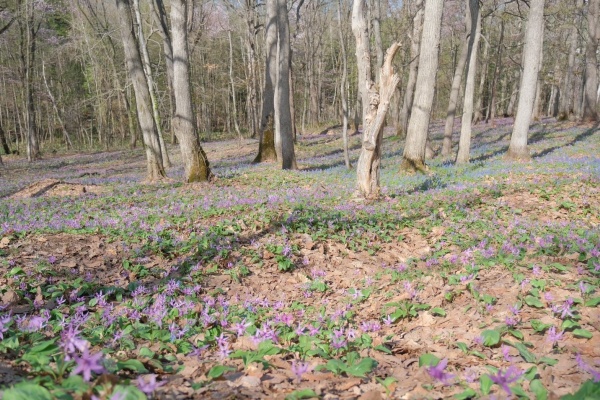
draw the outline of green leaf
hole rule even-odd
[[[511,335],[520,340],[523,340],[524,338],[523,334],[518,330],[512,329],[510,329],[509,332]]]
[[[236,369],[228,366],[219,365],[215,365],[217,366],[212,367],[207,374],[207,377],[212,379],[216,379],[220,377],[226,372],[235,370]]]
[[[561,400],[592,400],[600,398],[600,382],[594,382],[590,379],[584,383],[580,387],[578,391],[574,394],[564,395],[566,396],[561,397]]]
[[[497,345],[500,341],[500,333],[496,330],[486,330],[482,332],[483,344],[486,346],[491,347]]]
[[[24,274],[25,274],[24,270],[20,267],[14,267],[8,272],[7,276],[9,277],[13,277],[17,275]]]
[[[530,323],[535,332],[542,333],[552,326],[551,324],[545,324],[538,320],[531,320]]]
[[[600,297],[596,297],[587,300],[584,305],[587,307],[595,307],[599,305],[600,303]]]
[[[539,379],[535,379],[530,382],[530,390],[535,394],[536,400],[546,400],[548,397],[548,392]]]
[[[15,336],[11,336],[0,341],[0,349],[9,349],[14,350],[18,348],[19,346],[19,341],[17,337]]]
[[[537,368],[538,367],[532,366],[525,372],[524,376],[528,381],[534,380],[538,373]]]
[[[432,315],[436,315],[444,317],[446,316],[446,311],[439,307],[435,307],[430,311]]]
[[[118,398],[124,400],[147,400],[147,396],[135,386],[116,385],[113,390],[113,397]]]
[[[480,378],[480,388],[481,392],[485,395],[488,395],[493,384],[493,382],[489,376],[487,375],[482,375]]]
[[[539,308],[544,308],[544,304],[541,302],[539,298],[529,295],[525,297],[525,303],[530,306],[532,307]]]
[[[371,372],[377,364],[376,360],[367,357],[362,359],[359,363],[346,368],[346,373],[353,376],[360,377],[366,377],[366,374]]]
[[[529,396],[528,395],[520,385],[515,385],[510,387],[513,393],[514,394],[519,397],[524,398],[529,398]]]
[[[139,373],[147,373],[149,372],[139,360],[135,359],[129,359],[131,360],[122,361],[118,361],[117,364],[117,369],[120,370],[126,369]]]
[[[463,342],[456,342],[455,344],[464,354],[468,353],[468,346]]]
[[[43,387],[37,384],[25,382],[22,382],[9,389],[3,392],[3,399],[18,400],[52,400],[52,397],[49,391]]]
[[[435,366],[439,363],[440,359],[436,356],[430,353],[422,354],[419,358],[419,367],[428,366],[426,367]]]
[[[476,396],[478,394],[471,388],[469,388],[464,391],[458,394],[454,395],[454,398],[458,400],[464,400],[472,398]]]
[[[520,354],[526,362],[531,363],[535,363],[537,359],[535,355],[528,350],[526,346],[523,343],[517,342],[511,345],[513,345],[518,350]]]
[[[474,350],[469,353],[471,354],[478,357],[482,359],[487,359],[487,356],[479,351]]]
[[[590,331],[583,329],[576,329],[573,331],[573,335],[577,337],[583,338],[590,339],[594,336],[593,335]]]
[[[561,328],[562,330],[566,330],[579,327],[579,324],[575,321],[569,319],[562,322]]]
[[[556,365],[559,362],[557,361],[559,360],[548,357],[541,357],[539,360],[540,363],[543,363],[547,365],[552,366]]]
[[[138,355],[142,357],[153,358],[155,354],[156,353],[146,347],[142,347],[139,351]]]
[[[88,385],[83,379],[80,375],[72,375],[62,381],[61,387],[69,392],[74,393],[82,394],[88,389]]]
[[[319,396],[311,389],[302,389],[293,392],[286,396],[284,400],[298,400],[305,399],[316,398]]]
[[[383,345],[379,345],[375,347],[374,348],[374,349],[385,353],[390,355],[393,354],[391,350],[387,347]]]

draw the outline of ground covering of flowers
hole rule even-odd
[[[457,166],[445,159],[430,160],[430,174],[406,176],[398,171],[403,142],[387,136],[382,174],[383,198],[370,204],[353,199],[355,172],[344,170],[339,132],[331,131],[298,139],[300,171],[282,172],[269,165],[252,165],[255,141],[210,143],[205,145],[218,179],[211,185],[180,185],[181,168],[168,171],[174,181],[143,186],[144,162],[141,150],[53,157],[32,165],[7,156],[0,180],[0,398],[58,399],[231,398],[329,399],[430,398],[598,398],[600,392],[600,132],[595,127],[545,121],[533,127],[530,139],[533,160],[527,164],[504,161],[512,121],[500,120],[497,127],[477,126],[470,165]],[[50,190],[30,199],[17,192],[42,179],[58,179],[70,190]],[[355,162],[361,138],[355,134],[351,141]],[[441,142],[441,126],[434,126],[434,147]]]

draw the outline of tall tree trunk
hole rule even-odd
[[[509,148],[507,153],[507,157],[519,160],[528,160],[530,156],[527,144],[529,127],[531,122],[535,97],[542,50],[543,38],[542,34],[544,26],[544,0],[531,0],[529,14],[526,27],[525,42],[523,50],[523,72],[521,81],[517,111]]]
[[[147,42],[143,29],[143,22],[139,6],[139,0],[133,0],[133,7],[138,29],[138,33],[137,37],[142,57],[142,64],[144,68],[144,72],[148,85],[152,107],[152,111],[161,149],[162,162],[164,167],[170,167],[171,163],[169,158],[164,139],[159,111],[159,105],[155,91],[153,74],[148,51]]]
[[[585,85],[584,92],[584,106],[582,119],[587,122],[598,121],[598,60],[597,55],[600,32],[599,24],[600,0],[589,0],[587,17],[588,27],[588,31],[586,47]]]
[[[7,141],[6,134],[2,126],[0,124],[0,144],[2,147],[5,154],[7,155],[11,154],[11,151]]]
[[[36,51],[36,39],[39,26],[35,27],[34,8],[33,0],[25,0],[25,26],[21,28],[21,49],[22,81],[24,85],[25,93],[26,112],[27,150],[28,161],[32,162],[41,158],[39,144],[38,131],[34,98],[33,73]]]
[[[469,5],[471,25],[471,33],[469,41],[469,62],[467,72],[464,98],[464,102],[458,153],[456,160],[456,164],[468,163],[470,158],[470,147],[472,127],[472,123],[474,99],[475,83],[477,60],[477,52],[479,45],[479,41],[481,34],[481,16],[479,8],[479,0],[470,0]]]
[[[232,117],[234,124],[234,128],[238,136],[241,144],[242,137],[237,119],[237,113],[236,94],[234,77],[233,70],[233,47],[231,34],[231,30],[228,30],[229,52],[229,76],[231,88],[232,100]]]
[[[63,121],[61,114],[58,108],[56,100],[51,90],[47,81],[45,71],[45,66],[42,62],[42,74],[47,93],[52,105],[57,119],[61,127],[67,148],[69,149],[73,147],[72,141]]]
[[[571,27],[568,40],[569,42],[569,50],[567,68],[564,75],[563,84],[561,91],[558,120],[566,120],[574,114],[573,105],[573,98],[575,83],[575,78],[574,73],[577,54],[578,40],[578,28],[580,20],[579,10],[583,7],[583,0],[573,0],[575,3],[575,10],[573,20],[573,24]]]
[[[366,17],[365,19],[366,0],[354,0],[352,11],[352,28],[356,41],[356,54],[359,73],[359,88],[363,101],[363,143],[357,166],[357,196],[364,198],[376,198],[379,194],[379,179],[383,134],[383,126],[391,98],[400,79],[398,75],[394,73],[391,63],[393,58],[399,47],[399,43],[394,43],[387,51],[384,66],[379,72],[380,80],[377,87],[371,78],[370,63],[369,40]]]
[[[337,13],[339,25],[339,35],[342,57],[342,76],[340,86],[340,93],[342,109],[342,114],[343,118],[342,127],[343,149],[346,168],[350,169],[351,165],[349,156],[348,131],[349,104],[347,92],[348,78],[347,80],[348,75],[347,56],[346,47],[344,38],[341,7],[342,7],[342,0],[338,0],[338,6]]]
[[[491,120],[493,126],[495,126],[495,121],[497,104],[497,86],[498,78],[502,72],[502,56],[504,45],[503,43],[504,39],[505,26],[504,19],[501,15],[500,37],[498,43],[498,49],[496,55],[496,61],[493,75],[492,79],[491,88],[490,109],[488,113],[488,118],[486,121],[486,123]]]
[[[413,28],[411,41],[410,54],[411,60],[409,66],[409,76],[399,116],[399,125],[396,134],[400,137],[404,137],[408,129],[410,114],[412,107],[417,79],[417,75],[419,64],[419,54],[423,24],[423,14],[424,16],[423,0],[415,0],[416,12],[413,21]]]
[[[415,94],[405,145],[402,164],[402,169],[410,171],[426,171],[425,154],[430,118],[435,91],[437,70],[438,70],[440,36],[443,7],[443,1],[427,1],[425,4],[423,30]]]
[[[261,114],[259,148],[258,153],[254,161],[255,163],[275,161],[277,157],[275,150],[274,133],[274,129],[268,129],[269,125],[269,119],[274,120],[275,109],[274,108],[274,84],[277,78],[277,39],[278,35],[277,28],[277,0],[266,0],[267,18],[265,32],[265,45],[266,49],[265,72],[262,109]]]
[[[163,1],[164,0],[151,0],[150,5],[152,10],[153,18],[157,27],[158,32],[163,42],[163,51],[165,58],[167,77],[167,82],[169,93],[170,115],[174,115],[174,101],[173,78],[173,52],[170,32],[169,31],[167,15]]]
[[[481,121],[484,115],[483,105],[484,91],[488,67],[487,69],[489,50],[490,46],[488,41],[485,39],[483,47],[484,47],[483,52],[481,63],[482,68],[481,72],[476,104],[474,110],[473,125],[475,125]]]
[[[280,161],[283,169],[296,169],[296,164],[294,146],[290,100],[289,68],[290,64],[290,46],[289,23],[287,4],[287,0],[277,0],[277,74],[274,99],[275,103],[275,116],[274,120],[275,134],[275,148],[277,155],[278,161]]]
[[[173,84],[175,99],[175,115],[173,119],[173,128],[179,142],[184,164],[186,182],[198,182],[210,180],[211,174],[208,159],[200,144],[192,102],[190,80],[189,61],[187,15],[188,9],[186,0],[171,0],[171,14],[173,57]]]
[[[375,79],[377,83],[379,80],[379,74],[383,65],[383,46],[381,34],[381,7],[380,0],[372,0],[373,12],[371,13],[373,34],[375,41],[376,64],[375,73],[376,76]]]
[[[128,0],[116,0],[121,32],[129,74],[133,84],[135,94],[139,125],[141,129],[146,152],[147,166],[147,180],[152,182],[158,180],[163,179],[166,175],[162,161],[162,157],[160,145],[155,123],[152,113],[152,109],[149,89],[142,63],[137,41],[135,35],[131,10],[131,6]]]
[[[465,20],[466,24],[466,36],[461,46],[460,54],[456,64],[456,67],[452,83],[448,108],[444,132],[444,136],[442,150],[442,156],[447,156],[451,153],[453,129],[456,111],[463,73],[469,53],[470,45],[472,45],[472,33],[470,15],[468,7]]]

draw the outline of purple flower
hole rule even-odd
[[[300,382],[302,378],[302,375],[312,370],[312,368],[309,363],[305,362],[301,362],[294,360],[292,363],[291,370],[292,372],[296,377],[297,382]]]
[[[557,332],[555,326],[553,326],[549,328],[547,337],[546,341],[550,343],[553,347],[554,346],[562,339],[564,332],[565,331]]]
[[[387,317],[383,319],[384,322],[386,326],[390,326],[393,322],[393,318],[389,315],[387,315]]]
[[[576,360],[578,365],[580,369],[591,374],[594,382],[600,382],[600,370],[595,370],[588,364],[584,361],[580,354],[576,354]]]
[[[513,361],[513,357],[510,356],[510,347],[506,345],[502,345],[501,348],[503,356],[505,360],[512,363]]]
[[[144,376],[148,379],[144,379],[141,375],[138,378],[135,382],[137,387],[144,393],[147,395],[151,395],[156,389],[165,384],[165,382],[157,382],[156,379],[157,375],[153,374]]]
[[[523,375],[523,371],[521,371],[517,366],[511,365],[504,374],[500,369],[496,375],[491,375],[490,378],[492,381],[502,387],[502,388],[509,396],[512,395],[512,391],[508,385],[517,381]]]
[[[431,366],[426,368],[427,371],[432,378],[443,383],[445,385],[450,384],[450,380],[455,376],[444,371],[446,367],[448,362],[447,358],[443,358],[436,366]]]
[[[82,374],[84,381],[90,381],[92,372],[98,374],[104,372],[104,368],[101,364],[102,353],[100,352],[93,355],[89,355],[89,349],[86,347],[83,352],[81,357],[75,357],[76,366],[74,370],[72,371],[72,375]]]

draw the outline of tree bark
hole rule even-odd
[[[197,182],[208,181],[212,176],[207,157],[201,146],[197,131],[191,95],[188,40],[187,13],[187,0],[171,0],[171,14],[173,57],[173,84],[175,99],[175,115],[173,119],[173,128],[179,142],[184,164],[186,182]]]
[[[472,123],[474,99],[475,83],[477,60],[477,52],[479,44],[479,40],[481,35],[481,16],[479,8],[479,0],[470,0],[469,3],[471,26],[471,33],[469,41],[469,46],[468,54],[469,62],[467,72],[464,98],[464,102],[458,153],[456,160],[456,164],[468,163],[470,158],[470,147],[472,128]]]
[[[497,86],[498,78],[502,72],[502,56],[504,45],[503,43],[504,39],[505,26],[504,19],[501,15],[500,37],[498,43],[498,49],[496,55],[496,61],[494,69],[494,73],[492,79],[491,86],[490,105],[490,109],[488,113],[488,118],[486,119],[486,123],[491,120],[492,126],[495,126],[496,109],[497,97]]]
[[[143,22],[139,6],[139,0],[133,0],[133,8],[137,24],[138,32],[137,36],[142,59],[142,64],[144,68],[144,72],[148,85],[152,107],[153,116],[161,149],[162,162],[164,167],[170,167],[171,165],[163,135],[161,120],[159,112],[159,106],[155,91],[153,73],[148,52],[147,41],[143,29]]]
[[[350,157],[349,159],[348,128],[349,104],[347,92],[348,78],[347,54],[343,31],[342,16],[341,10],[342,4],[342,0],[338,0],[338,6],[337,13],[339,25],[339,36],[341,49],[342,63],[342,76],[340,86],[340,93],[342,109],[342,129],[343,149],[345,165],[347,169],[351,169]]]
[[[268,129],[269,118],[274,119],[275,110],[274,107],[274,84],[277,78],[277,39],[278,35],[277,28],[277,0],[266,0],[267,18],[265,32],[265,45],[266,49],[265,72],[262,109],[261,114],[259,148],[258,153],[254,161],[256,163],[277,161],[277,156],[275,151],[274,136],[274,129]]]
[[[403,138],[406,134],[408,129],[410,114],[412,107],[417,79],[417,75],[419,64],[419,54],[423,24],[423,17],[424,13],[423,4],[423,0],[416,0],[416,12],[413,21],[413,28],[411,41],[410,54],[411,60],[409,66],[409,76],[399,116],[399,125],[397,129],[396,135]]]
[[[375,42],[376,64],[376,75],[375,79],[377,83],[379,80],[379,74],[383,65],[383,46],[381,34],[381,7],[380,0],[372,0],[373,11],[371,15],[372,19],[372,25]]]
[[[39,26],[35,27],[34,6],[33,1],[25,0],[25,24],[21,28],[21,70],[22,68],[21,78],[23,83],[25,95],[26,125],[27,153],[28,161],[31,162],[41,158],[37,128],[36,112],[34,98],[33,73],[36,51],[36,39]]]
[[[277,0],[277,74],[274,99],[275,103],[275,116],[274,120],[275,134],[275,148],[277,155],[278,161],[280,161],[283,169],[296,169],[296,162],[295,158],[291,111],[290,104],[290,91],[289,76],[290,54],[289,20],[286,0]]]
[[[542,53],[543,36],[541,35],[544,27],[544,0],[531,0],[529,14],[526,27],[525,40],[525,44],[523,50],[523,73],[522,73],[517,112],[507,155],[508,158],[520,160],[529,160],[530,156],[527,144],[529,127],[531,122],[536,92],[536,89]]]
[[[399,43],[394,43],[387,51],[384,64],[378,75],[380,78],[378,86],[371,80],[367,25],[365,17],[365,0],[354,0],[352,14],[352,29],[357,42],[356,53],[359,75],[359,89],[362,93],[363,103],[363,143],[357,166],[357,196],[368,199],[379,197],[379,180],[383,135],[383,126],[391,98],[400,80],[399,75],[393,72],[392,61],[399,47]]]
[[[598,29],[600,5],[600,0],[589,0],[587,17],[588,27],[586,50],[585,81],[584,96],[583,121],[588,122],[598,121],[598,97],[597,93],[598,87],[598,60],[597,55],[598,45],[598,41],[600,34],[600,27]]]
[[[437,70],[438,70],[440,37],[443,6],[443,1],[427,1],[425,4],[423,30],[415,94],[405,145],[402,164],[402,169],[410,171],[426,171],[425,154],[429,124],[435,91]]]
[[[128,0],[116,0],[122,38],[129,75],[132,81],[135,94],[139,125],[141,129],[146,152],[147,166],[147,180],[151,182],[165,178],[166,174],[162,162],[162,157],[160,145],[154,119],[152,113],[151,100],[147,81],[144,72],[137,41],[135,35],[131,10],[131,6]]]
[[[69,149],[73,147],[73,144],[70,138],[70,136],[66,128],[57,105],[56,100],[51,90],[47,81],[45,71],[45,66],[42,62],[42,74],[47,93],[52,105],[57,119],[61,127],[67,148]]]
[[[483,110],[483,105],[484,91],[488,68],[487,67],[489,51],[490,46],[489,42],[485,39],[483,47],[484,47],[481,62],[482,68],[480,76],[480,80],[479,85],[477,96],[477,101],[474,110],[473,124],[475,125],[481,121],[484,115]]]
[[[452,136],[457,104],[461,85],[462,77],[470,49],[472,34],[470,15],[468,7],[465,20],[466,24],[466,36],[461,46],[460,54],[456,66],[451,88],[450,96],[445,125],[442,152],[442,156],[449,156],[451,152],[452,142]]]
[[[559,111],[558,120],[567,120],[574,114],[573,105],[573,100],[575,83],[575,79],[574,73],[577,54],[578,40],[579,12],[580,8],[583,7],[583,0],[573,0],[575,3],[575,11],[572,24],[569,35],[569,48],[567,68],[565,72],[559,103]]]

